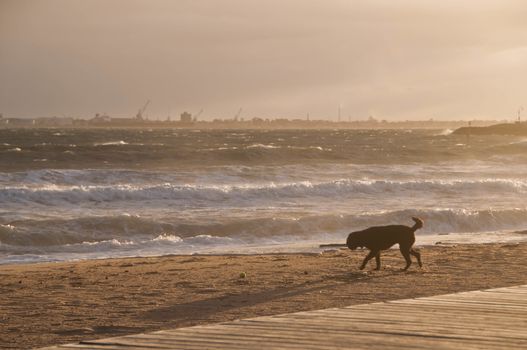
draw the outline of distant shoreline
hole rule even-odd
[[[364,130],[379,129],[455,129],[467,126],[467,121],[445,121],[433,120],[411,121],[388,121],[384,120],[344,121],[319,120],[283,119],[264,119],[256,118],[245,121],[240,121],[228,119],[222,119],[211,121],[197,121],[191,122],[148,120],[137,121],[129,118],[117,118],[104,121],[98,121],[82,119],[62,118],[1,118],[0,123],[0,129],[23,128],[105,129],[161,129],[240,130],[287,130],[310,129],[316,130],[337,129]],[[471,120],[471,125],[483,127],[499,123],[494,120]]]

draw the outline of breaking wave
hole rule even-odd
[[[94,146],[113,146],[128,145],[129,143],[122,140],[118,140],[120,141],[110,141],[106,142],[94,143]]]
[[[24,186],[13,186],[0,188],[0,202],[32,202],[51,205],[62,203],[99,202],[155,200],[179,200],[215,202],[229,200],[253,200],[279,198],[300,198],[318,196],[322,197],[367,194],[400,195],[415,193],[432,193],[432,192],[457,194],[462,193],[470,194],[475,193],[500,194],[508,193],[523,194],[527,189],[527,181],[506,179],[466,180],[436,180],[402,181],[372,180],[358,180],[345,179],[319,183],[313,183],[308,181],[280,184],[271,183],[260,185],[176,185],[168,183],[155,185],[137,185],[129,184],[96,186],[92,185],[80,185],[70,186],[48,185],[36,187]]]
[[[472,233],[505,230],[521,230],[527,228],[527,209],[495,210],[481,210],[477,211],[446,209],[424,210],[411,209],[374,213],[367,213],[355,215],[320,215],[289,218],[234,219],[220,222],[179,222],[170,218],[152,219],[129,215],[90,217],[70,219],[22,220],[0,226],[0,245],[16,246],[40,250],[46,247],[54,247],[81,244],[88,245],[115,240],[137,244],[151,241],[192,242],[199,245],[207,245],[211,239],[200,240],[196,237],[217,237],[211,240],[216,244],[221,236],[222,242],[227,243],[231,240],[253,244],[272,239],[308,239],[322,235],[344,235],[348,232],[371,226],[383,225],[391,223],[412,224],[411,217],[416,215],[425,221],[425,226],[417,234]]]

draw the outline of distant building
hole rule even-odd
[[[68,117],[62,117],[64,118],[56,117],[51,117],[49,118],[39,118],[35,120],[34,125],[41,126],[47,126],[51,127],[58,126],[69,126],[73,125],[73,119]]]
[[[107,115],[106,114],[102,115],[98,113],[97,113],[94,118],[90,119],[90,122],[93,123],[107,123],[112,121],[111,117]]]
[[[35,120],[34,119],[22,118],[6,118],[2,120],[2,122],[10,127],[30,127],[34,125],[35,124]]]
[[[191,123],[192,121],[192,115],[189,113],[185,111],[180,116],[180,121],[183,123]]]

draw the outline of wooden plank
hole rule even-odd
[[[480,294],[478,293],[471,296],[475,298],[474,302],[505,302],[512,303],[519,305],[527,305],[527,300],[523,300],[517,296],[511,297],[504,293],[498,293],[494,294],[488,293],[482,293]],[[466,296],[450,295],[445,295],[440,299],[455,300],[466,300]]]
[[[114,350],[123,350],[127,349],[140,350],[152,350],[151,346],[147,348],[145,347],[141,348],[139,347],[130,347],[126,348],[122,346],[98,345],[90,345],[78,343],[76,344],[69,344],[61,345],[53,347],[42,348],[39,350],[77,350],[82,349],[87,350],[85,349]]]
[[[213,340],[201,338],[195,338],[191,339],[187,338],[180,338],[166,339],[155,338],[151,339],[147,338],[135,337],[137,338],[128,338],[119,340],[120,349],[125,349],[129,348],[134,349],[150,346],[150,349],[172,349],[176,348],[193,349],[223,349],[225,348],[224,344],[216,342]],[[233,349],[245,349],[247,344],[239,344],[238,347],[233,347]]]
[[[171,345],[175,343],[186,344],[191,344],[198,345],[200,348],[225,344],[237,344],[237,348],[247,348],[247,345],[261,343],[262,339],[259,335],[250,336],[246,336],[245,332],[237,333],[231,331],[230,333],[221,332],[215,336],[214,333],[214,329],[205,329],[200,332],[192,332],[188,334],[184,332],[179,332],[171,336],[165,335],[162,337],[150,337],[145,335],[134,337],[128,337],[123,343],[145,344],[143,343],[160,345],[163,344],[169,344]],[[274,339],[266,339],[266,342],[280,342],[283,340],[275,337]],[[302,344],[296,344],[300,347]],[[304,342],[304,344],[309,344]]]
[[[527,285],[428,297],[393,301],[329,309],[253,318],[214,325],[199,326],[110,338],[46,348],[50,350],[81,349],[134,350],[173,349],[199,350],[206,349],[292,349],[326,350],[347,348],[362,349],[376,348],[381,349],[482,349],[527,348]]]
[[[522,325],[518,325],[514,323],[508,323],[504,324],[499,320],[487,318],[482,321],[473,322],[469,319],[462,319],[454,320],[441,317],[431,320],[424,320],[417,318],[409,318],[404,316],[398,317],[383,318],[382,320],[378,320],[373,317],[353,317],[345,315],[341,316],[333,316],[329,317],[319,316],[316,318],[320,321],[324,321],[336,327],[340,325],[347,325],[351,323],[361,323],[373,325],[392,325],[397,322],[407,325],[413,325],[425,327],[451,327],[456,326],[457,328],[470,329],[480,327],[488,328],[490,325],[495,329],[502,329],[513,332],[517,332],[517,331],[525,328],[525,323]],[[306,322],[310,323],[308,318],[301,317],[290,320],[286,320],[286,322]],[[279,323],[278,319],[275,323]]]
[[[395,325],[393,324],[386,324],[382,325],[378,323],[337,323],[326,323],[292,320],[296,323],[284,327],[288,329],[298,328],[302,328],[316,333],[321,332],[346,332],[355,331],[372,332],[373,329],[376,332],[384,331],[388,332],[393,331],[409,331],[439,334],[447,334],[458,337],[465,337],[475,335],[487,338],[494,338],[494,336],[490,336],[487,329],[479,329],[482,332],[479,332],[477,327],[464,327],[462,331],[457,333],[454,329],[450,329],[445,325],[442,327],[427,327],[427,325],[417,324],[407,324],[403,323]],[[276,327],[276,322],[274,323],[260,323],[244,324],[246,328],[255,328]],[[517,332],[507,332],[510,336],[510,340],[517,339],[525,339],[520,336],[516,336]],[[467,335],[465,331],[474,331]]]
[[[487,330],[489,322],[469,323],[463,322],[449,323],[447,319],[434,322],[421,322],[421,320],[408,320],[403,317],[386,320],[378,320],[371,318],[367,318],[355,317],[351,318],[329,317],[317,317],[315,321],[307,318],[300,318],[281,320],[278,319],[268,324],[281,324],[293,323],[306,326],[310,325],[323,326],[327,324],[336,329],[350,329],[351,327],[376,326],[380,328],[388,326],[392,328],[407,327],[414,327],[427,329],[432,328],[439,328],[447,330],[453,326],[462,330],[481,329]],[[506,333],[517,334],[519,330],[525,329],[523,326],[515,327],[515,330],[508,326],[502,327]],[[241,321],[244,322],[253,322],[251,321]]]
[[[406,311],[406,313],[426,313],[445,314],[449,314],[453,317],[467,317],[464,315],[474,314],[485,315],[486,312],[490,313],[497,312],[496,317],[518,317],[521,319],[525,319],[525,311],[512,308],[501,308],[494,306],[491,307],[487,305],[473,305],[461,303],[444,302],[435,300],[431,300],[418,303],[394,303],[386,304],[383,309],[383,313],[387,313],[387,314]],[[363,313],[380,311],[375,307],[363,307],[365,308],[345,309]]]
[[[418,300],[410,302],[400,302],[402,303],[411,306],[433,305],[443,305],[452,307],[475,308],[482,310],[482,309],[493,310],[500,310],[504,312],[514,311],[519,310],[517,311],[525,312],[527,308],[519,305],[517,306],[504,304],[503,306],[498,303],[484,303],[486,302],[479,303],[475,301],[460,301],[444,299],[439,298],[432,300]]]
[[[489,335],[488,329],[483,329],[467,328],[460,330],[453,330],[446,327],[434,327],[428,328],[423,326],[409,325],[405,325],[397,327],[392,327],[391,325],[379,326],[377,324],[355,325],[351,325],[345,329],[332,329],[330,325],[326,326],[314,323],[305,323],[299,322],[293,327],[287,327],[287,330],[294,330],[295,332],[308,331],[314,334],[342,333],[346,335],[351,332],[374,333],[388,333],[395,332],[407,334],[418,335],[440,338],[475,339],[492,341],[499,340],[500,342],[519,343],[524,339],[511,332],[507,332],[499,336],[493,335]],[[259,329],[272,328],[272,326],[265,327],[265,325],[250,325],[245,327],[247,329]]]
[[[303,349],[310,346],[317,348],[327,348],[332,349],[336,346],[343,346],[348,348],[350,342],[349,331],[344,335],[338,336],[331,332],[325,332],[321,335],[317,334],[300,333],[296,330],[292,331],[285,329],[271,329],[268,333],[260,329],[253,329],[260,340],[255,342],[256,345],[264,343],[268,346],[275,344],[287,348],[295,348]],[[423,339],[418,342],[406,343],[406,339],[397,339],[393,334],[389,337],[380,338],[375,334],[353,334],[353,341],[354,347],[363,346],[370,349],[373,342],[378,346],[383,345],[392,348],[422,348],[425,343],[431,343],[433,340]],[[210,338],[211,334],[210,330],[203,330],[203,332],[190,333],[189,336]],[[251,329],[243,328],[243,332],[251,331]],[[457,349],[458,345],[451,347]]]
[[[314,332],[310,328],[308,333],[302,332],[296,329],[270,327],[266,333],[265,328],[257,327],[245,327],[241,326],[239,330],[243,332],[252,331],[267,344],[273,343],[267,336],[278,337],[279,344],[293,344],[302,348],[309,344],[324,342],[330,337],[332,343],[349,344],[350,338],[350,331],[343,333],[339,336],[332,331]],[[413,341],[407,344],[408,336],[415,336],[412,334],[403,334],[395,332],[385,333],[380,335],[389,335],[389,337],[379,338],[379,333],[366,332],[364,333],[353,333],[353,345],[363,344],[367,347],[371,347],[372,342],[378,345],[383,343],[391,348],[396,347],[409,348],[407,347],[418,348],[422,348],[427,343],[435,342],[435,336],[425,337],[421,337],[420,341]],[[453,339],[457,341],[451,343],[452,347],[458,347],[462,344],[466,344],[474,341],[491,346],[492,342],[467,339]],[[202,332],[192,332],[191,336],[197,333],[202,337],[208,337],[212,334],[210,329],[202,329]],[[495,342],[493,344],[503,346],[503,341]],[[511,342],[510,345],[515,347],[516,343]]]

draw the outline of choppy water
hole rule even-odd
[[[368,226],[394,223],[411,224],[410,215],[425,219],[425,229],[418,231],[418,243],[512,241],[527,240],[527,234],[515,233],[527,230],[527,139],[505,137],[470,137],[450,135],[442,131],[352,131],[202,131],[180,130],[28,130],[2,129],[0,133],[0,263],[144,255],[236,252],[241,253],[312,250],[321,242],[343,242],[348,232]]]

